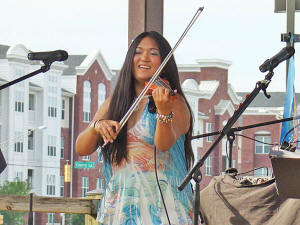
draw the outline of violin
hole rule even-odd
[[[146,90],[146,95],[150,95],[152,91],[156,89],[158,87],[163,87],[167,88],[170,92],[170,95],[173,96],[175,95],[175,93],[169,85],[167,80],[162,78],[158,76],[153,82],[154,83],[151,83],[147,91]],[[145,86],[147,86],[149,82],[150,81],[146,81],[145,84]]]
[[[125,124],[128,120],[134,111],[134,110],[146,93],[151,85],[157,80],[158,76],[171,57],[178,46],[198,17],[201,13],[203,11],[204,7],[200,7],[197,11],[192,19],[175,45],[168,54],[160,65],[156,72],[154,73],[152,77],[131,106],[127,112],[120,121],[120,129],[122,129]],[[102,148],[106,146],[109,142],[105,142],[102,146]],[[163,85],[167,84],[162,84],[160,80],[162,79],[160,77],[158,81],[158,83]],[[170,91],[171,94],[173,91],[173,95],[175,95],[175,94],[172,89],[172,92]]]
[[[152,97],[152,91],[156,89],[158,87],[164,87],[168,89],[171,98],[172,100],[175,96],[175,93],[169,85],[167,80],[162,78],[158,76],[150,85],[145,95],[148,95],[149,99],[148,111],[153,114],[154,113],[156,112],[156,107],[154,101]],[[149,83],[149,81],[146,81],[145,84],[146,87]]]

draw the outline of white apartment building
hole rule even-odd
[[[61,117],[62,101],[61,75],[67,66],[60,62],[56,62],[51,65],[51,69],[47,72],[38,74],[4,89],[0,91],[0,146],[7,163],[7,167],[0,176],[0,186],[7,180],[12,181],[17,178],[23,181],[27,181],[32,184],[33,192],[38,195],[49,196],[59,196],[60,178]],[[43,64],[38,61],[30,61],[26,58],[29,50],[22,44],[13,46],[0,46],[0,85],[12,81],[29,73],[39,69]]]

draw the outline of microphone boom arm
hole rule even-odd
[[[265,77],[265,79],[256,83],[256,85],[254,89],[241,105],[239,107],[235,112],[231,118],[230,118],[218,137],[201,159],[199,160],[189,172],[186,176],[182,182],[178,187],[178,190],[183,190],[188,183],[192,178],[197,181],[197,176],[201,167],[204,163],[206,159],[217,145],[222,139],[230,130],[231,128],[238,119],[240,116],[246,109],[258,94],[261,90],[266,90],[270,82],[273,75],[273,71],[270,71]]]
[[[1,90],[14,84],[29,78],[33,76],[42,72],[44,73],[48,71],[50,68],[51,63],[47,63],[44,65],[39,69],[28,74],[18,78],[12,81],[6,83],[0,86],[0,90]]]

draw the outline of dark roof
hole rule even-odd
[[[4,45],[0,45],[0,59],[5,59],[6,58],[6,54],[10,46]]]
[[[271,94],[271,98],[267,98],[264,94],[262,90],[255,98],[249,106],[250,107],[282,107],[284,106],[285,92],[267,92],[270,96]],[[244,101],[246,95],[251,93],[249,92],[237,92],[237,96],[238,95],[242,97],[242,101]],[[300,93],[296,93],[296,103],[297,105],[300,104]]]
[[[69,67],[65,69],[62,75],[76,75],[76,72],[75,67],[80,66],[80,65],[86,57],[88,55],[69,55],[67,60],[63,62],[65,63],[64,64],[68,65]]]

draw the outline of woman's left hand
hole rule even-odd
[[[157,109],[157,112],[160,114],[168,115],[173,109],[174,99],[175,101],[176,96],[171,96],[170,93],[169,89],[162,87],[157,87],[156,89],[152,91],[152,95]],[[174,90],[175,94],[177,93],[177,90]]]

